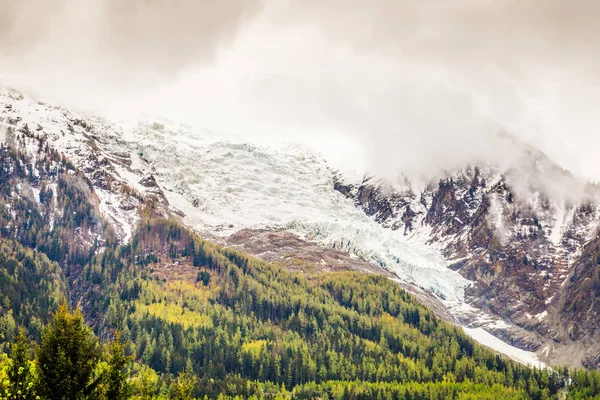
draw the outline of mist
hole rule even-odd
[[[515,149],[502,141],[500,133],[507,133],[543,151],[561,166],[586,180],[600,181],[600,160],[595,154],[600,145],[598,105],[600,101],[600,3],[591,0],[497,1],[382,0],[362,1],[223,0],[218,2],[183,0],[126,1],[105,0],[26,0],[19,2],[0,0],[0,80],[0,84],[22,88],[50,100],[116,118],[146,115],[165,117],[199,127],[264,142],[294,140],[313,146],[339,167],[369,170],[392,179],[400,172],[428,176],[471,162],[507,162]]]

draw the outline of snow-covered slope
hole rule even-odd
[[[4,126],[31,136],[43,138],[49,145],[65,154],[94,184],[100,200],[100,210],[114,225],[121,239],[127,241],[139,217],[138,206],[151,197],[164,206],[165,211],[181,215],[185,223],[207,236],[224,241],[231,235],[243,229],[288,230],[310,241],[347,252],[356,257],[375,263],[392,272],[401,280],[435,294],[461,323],[475,328],[502,329],[511,325],[488,311],[484,312],[467,303],[465,294],[476,280],[449,267],[451,262],[474,256],[470,251],[450,253],[439,230],[447,228],[442,222],[449,214],[442,204],[430,217],[430,222],[410,216],[405,207],[402,216],[397,213],[399,203],[390,208],[390,215],[383,219],[378,212],[369,213],[357,206],[356,196],[338,189],[339,172],[331,169],[325,160],[306,148],[296,144],[271,145],[241,141],[167,122],[115,123],[26,99],[16,92],[0,92],[0,121]],[[474,199],[461,215],[451,216],[461,226],[474,218],[482,202],[480,194],[487,190],[490,183],[474,189]],[[439,192],[430,191],[426,197],[408,193],[404,200],[413,213],[420,207],[429,212]],[[567,229],[556,221],[553,225],[555,241]],[[500,205],[496,214],[501,218],[503,212]],[[453,237],[460,238],[464,233],[458,231]],[[408,221],[412,224],[412,229],[405,229]]]
[[[370,260],[395,272],[403,279],[440,293],[448,300],[459,301],[464,298],[464,287],[469,283],[457,273],[448,269],[444,259],[426,246],[409,245],[401,236],[381,226],[354,206],[353,202],[333,190],[333,174],[324,161],[300,146],[289,146],[278,148],[231,142],[216,142],[208,138],[198,139],[189,138],[174,144],[175,135],[171,132],[148,133],[148,129],[138,128],[126,135],[132,151],[143,155],[172,206],[182,211],[188,224],[204,232],[225,237],[243,228],[288,229],[307,239],[350,252],[358,257]],[[177,159],[173,161],[171,154],[177,154]]]
[[[185,222],[199,231],[212,236],[225,238],[244,228],[288,229],[307,239],[350,252],[358,257],[372,261],[397,273],[400,278],[435,292],[448,301],[460,302],[464,297],[464,288],[470,283],[457,273],[447,268],[447,263],[441,255],[422,243],[408,243],[403,236],[383,227],[356,207],[352,201],[333,189],[334,174],[325,161],[302,146],[290,144],[276,147],[232,141],[227,141],[180,126],[168,127],[161,123],[113,124],[100,119],[86,118],[62,109],[4,96],[2,102],[12,105],[4,122],[20,118],[15,126],[33,128],[40,135],[46,136],[50,144],[64,153],[79,167],[100,183],[104,211],[119,226],[125,241],[136,221],[134,212],[129,212],[110,185],[103,185],[100,178],[106,174],[142,193],[149,191],[142,181],[146,177],[153,176],[172,208],[183,213]]]

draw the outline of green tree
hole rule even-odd
[[[31,345],[29,338],[26,336],[24,328],[20,328],[19,333],[12,347],[12,359],[9,365],[7,373],[9,384],[8,400],[32,400],[36,398],[35,389],[35,379],[31,370],[31,361],[30,357]]]
[[[186,371],[182,371],[178,376],[176,380],[173,381],[170,387],[171,395],[173,400],[188,400],[192,399],[193,394],[197,379],[192,373]]]
[[[42,342],[37,351],[37,360],[39,368],[39,395],[49,400],[78,400],[91,398],[100,382],[99,378],[93,379],[93,373],[98,363],[100,355],[98,341],[90,328],[84,324],[83,316],[79,309],[74,312],[70,311],[66,304],[62,304],[53,316],[53,320],[46,328],[42,336]]]
[[[129,367],[133,357],[125,356],[125,348],[121,341],[121,336],[120,331],[116,331],[115,338],[108,346],[108,369],[105,376],[106,392],[106,398],[112,400],[120,400],[129,399],[132,395],[132,388],[128,381],[129,373]]]
[[[137,372],[137,376],[133,379],[134,390],[136,394],[136,399],[143,400],[148,400],[152,399],[157,392],[159,388],[159,376],[154,370],[147,366],[142,364],[138,364],[137,366],[139,370]]]

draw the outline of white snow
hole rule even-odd
[[[541,321],[547,316],[548,312],[546,311],[544,311],[540,313],[535,315],[535,318],[539,320],[537,321]]]
[[[550,241],[556,246],[559,245],[564,233],[566,224],[569,219],[567,219],[568,216],[566,208],[564,204],[561,204],[557,206],[556,221],[554,226],[549,237]],[[572,220],[572,213],[570,216]]]
[[[39,204],[41,204],[40,200],[40,196],[41,190],[38,188],[32,187],[33,194],[35,201]],[[36,169],[35,171],[37,171]]]
[[[494,227],[499,235],[500,238],[503,242],[508,236],[508,232],[505,226],[503,212],[504,208],[499,197],[496,193],[491,193],[490,198],[490,212],[488,218],[488,222],[490,226]]]
[[[504,321],[505,320],[498,320],[494,321],[494,323],[487,326],[493,326],[496,328],[503,329],[507,329],[512,327],[512,325]]]
[[[526,351],[515,347],[508,344],[499,339],[483,329],[484,328],[471,328],[463,327],[464,331],[471,337],[480,343],[497,351],[506,355],[512,359],[523,364],[534,366],[541,368],[545,368],[546,364],[539,360],[539,359],[535,353]]]
[[[104,190],[96,189],[96,193],[100,201],[99,208],[102,214],[111,222],[116,229],[118,235],[124,242],[128,242],[132,235],[135,227],[139,218],[135,213],[123,211],[124,210],[119,209],[118,205],[121,200],[120,196]]]
[[[7,129],[9,125],[6,124],[2,122],[0,122],[0,141],[1,143],[5,143],[7,139],[6,137],[7,135]]]

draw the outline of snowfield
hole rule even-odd
[[[534,366],[538,368],[547,368],[546,364],[540,361],[535,353],[530,352],[517,348],[506,343],[486,331],[482,328],[471,328],[463,327],[463,329],[468,335],[482,344],[506,355],[512,359],[523,364]]]

